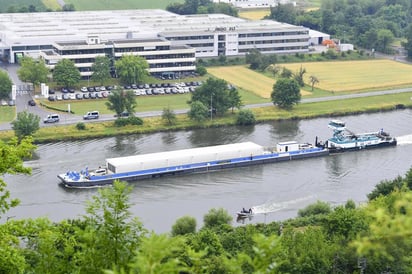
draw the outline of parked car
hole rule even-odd
[[[83,95],[80,93],[76,93],[75,98],[79,100],[83,99]]]
[[[80,91],[81,89],[81,92],[87,92],[88,91],[87,87],[81,87]]]
[[[53,89],[49,89],[48,93],[51,94],[55,94],[55,90]]]
[[[83,99],[89,99],[90,97],[89,93],[84,93],[83,95]]]
[[[15,101],[13,100],[9,100],[8,103],[9,106],[15,106]]]
[[[32,99],[28,101],[28,105],[31,106],[35,106],[36,104],[36,102]],[[54,101],[54,97],[53,96],[49,96],[49,101]],[[53,97],[53,100],[50,100],[50,97]]]
[[[125,111],[122,112],[122,114],[121,112],[119,116],[117,114],[113,115],[116,117],[129,117],[130,116],[129,112]]]
[[[84,120],[97,119],[99,118],[99,112],[97,111],[90,111],[92,112],[87,112],[83,117]]]
[[[44,123],[54,123],[59,122],[60,118],[58,114],[49,114],[51,115],[47,115],[45,119],[44,117]]]

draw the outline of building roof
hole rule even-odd
[[[219,31],[229,31],[250,32],[257,30],[275,31],[281,29],[302,29],[302,27],[266,20],[248,20],[221,14],[179,15],[163,10],[152,9],[154,10],[129,10],[95,11],[55,12],[21,13],[6,13],[0,14],[0,47],[4,48],[13,45],[48,45],[54,42],[86,40],[89,36],[98,36],[102,42],[106,40],[137,39],[156,39],[160,33],[168,35],[191,33],[203,33]]]

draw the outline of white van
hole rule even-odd
[[[58,114],[49,114],[51,115],[47,115],[46,119],[45,117],[43,121],[45,122],[43,123],[54,123],[59,122],[60,118]]]
[[[90,111],[92,112],[87,112],[83,117],[84,120],[97,119],[99,118],[99,112],[97,111]]]

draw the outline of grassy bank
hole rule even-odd
[[[313,103],[300,104],[290,111],[282,110],[272,106],[252,109],[258,122],[262,122],[272,120],[295,119],[306,119],[320,117],[329,117],[371,112],[388,111],[401,107],[412,108],[412,92],[405,93],[341,100]],[[34,136],[35,142],[38,143],[91,138],[106,137],[124,134],[133,134],[150,133],[160,131],[165,131],[184,130],[197,128],[222,126],[235,124],[236,115],[229,113],[226,116],[205,121],[204,123],[199,124],[188,119],[186,115],[177,115],[177,124],[173,126],[166,126],[160,117],[144,118],[144,124],[140,126],[115,127],[113,122],[106,122],[86,123],[86,130],[77,130],[75,125],[45,127],[40,129]],[[13,136],[13,131],[2,131],[0,134],[0,139],[7,140]]]

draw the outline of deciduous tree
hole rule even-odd
[[[8,99],[11,93],[12,89],[12,82],[9,76],[5,71],[1,70],[0,71],[0,99]]]
[[[292,108],[292,106],[299,103],[301,98],[300,88],[296,80],[292,79],[280,78],[282,79],[278,79],[274,85],[273,90],[271,94],[272,102],[281,108],[288,109]]]
[[[196,224],[196,219],[190,216],[185,216],[180,218],[179,218],[172,227],[172,233],[171,231],[172,236],[183,235],[196,232],[196,228],[197,222]]]
[[[311,85],[311,91],[313,92],[315,84],[319,83],[319,81],[317,77],[313,75],[312,74],[309,78]]]
[[[207,119],[207,118],[209,115],[209,109],[200,101],[193,101],[190,105],[190,109],[188,113],[189,118],[193,120],[198,122],[202,122]]]
[[[162,118],[165,123],[170,126],[176,124],[176,119],[177,121],[176,115],[173,110],[169,107],[165,107],[167,108],[164,108],[162,114]]]
[[[108,57],[106,56],[99,56],[95,58],[95,62],[93,63],[92,68],[93,73],[91,77],[93,81],[100,83],[100,85],[103,85],[110,77],[110,61]]]
[[[143,57],[132,55],[123,55],[120,59],[115,62],[116,71],[118,76],[119,76],[122,83],[128,84],[132,84],[143,83],[144,77],[149,74],[147,70],[149,67],[147,61]]]
[[[109,110],[110,110],[114,111],[119,118],[121,117],[121,113],[125,111],[126,110],[130,115],[134,115],[135,109],[137,105],[136,97],[133,92],[132,90],[123,90],[119,88],[115,89],[115,91],[114,89],[108,97],[108,101],[105,103]]]
[[[33,135],[40,127],[39,125],[40,121],[40,117],[36,114],[25,111],[21,112],[19,112],[16,119],[11,122],[12,126],[13,131],[14,130],[15,134],[19,140],[22,140],[24,137]]]
[[[199,101],[209,109],[209,110],[216,111],[216,115],[222,115],[227,112],[231,105],[228,86],[227,82],[221,79],[208,78],[205,82],[192,93],[191,101],[188,103],[191,103],[195,101]]]
[[[132,217],[130,210],[131,205],[129,201],[129,196],[132,189],[127,183],[123,182],[115,181],[112,188],[107,188],[99,190],[99,194],[95,196],[89,201],[86,209],[87,215],[85,216],[86,228],[82,231],[78,232],[82,242],[82,250],[79,250],[78,262],[82,267],[80,272],[85,273],[97,273],[105,269],[110,269],[114,264],[119,268],[127,269],[129,264],[132,260],[142,237],[145,235],[146,231],[138,219]]]
[[[24,81],[25,82],[29,82],[36,86],[40,85],[40,83],[46,83],[48,80],[48,75],[50,72],[48,68],[46,66],[43,60],[44,59],[40,59],[36,60],[31,57],[27,56],[24,56],[20,61],[20,67],[17,72],[20,80]]]
[[[81,77],[80,72],[73,61],[69,59],[61,59],[56,65],[53,71],[53,79],[58,85],[62,85],[64,87],[72,87],[74,86],[80,81]]]

